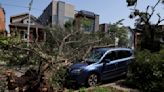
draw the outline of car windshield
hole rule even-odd
[[[103,56],[104,52],[99,50],[93,49],[88,55],[86,58],[86,61],[89,62],[95,63],[96,62]]]

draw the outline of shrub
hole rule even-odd
[[[149,51],[143,50],[145,51],[140,51],[135,53],[135,61],[131,63],[129,70],[130,73],[126,81],[126,83],[130,84],[131,86],[139,88],[139,89],[144,91],[145,92],[161,92],[161,90],[164,90],[164,50],[159,51],[161,52],[155,53],[150,53]]]

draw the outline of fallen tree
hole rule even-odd
[[[16,37],[4,38],[0,39],[0,54],[4,54],[0,58],[1,60],[6,61],[9,65],[13,65],[15,64],[20,66],[32,64],[35,68],[34,70],[32,69],[27,70],[23,75],[19,77],[10,71],[7,72],[8,89],[11,90],[15,90],[29,92],[52,92],[52,88],[53,86],[53,90],[57,91],[59,90],[63,91],[63,84],[59,84],[58,82],[61,81],[65,81],[59,75],[59,79],[55,79],[60,73],[65,74],[61,72],[58,72],[62,69],[60,68],[66,69],[70,64],[78,59],[82,59],[90,49],[96,46],[101,46],[113,44],[112,43],[110,36],[103,36],[98,34],[101,32],[92,32],[89,34],[84,33],[83,31],[79,31],[79,30],[75,31],[72,29],[67,30],[63,30],[62,28],[55,26],[57,27],[51,28],[47,28],[47,30],[45,30],[46,34],[46,41],[41,43],[40,43],[36,41],[35,42],[30,44],[30,47],[27,47],[25,43],[20,39]],[[56,77],[54,78],[51,77]]]

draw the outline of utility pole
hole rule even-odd
[[[33,1],[34,0],[30,0],[32,1],[29,3],[29,12],[28,23],[27,36],[27,47],[29,47],[30,41],[30,31],[31,19],[31,9]]]

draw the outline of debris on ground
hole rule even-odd
[[[12,92],[53,92],[53,89],[48,82],[48,80],[43,74],[39,75],[37,71],[33,69],[28,69],[22,76],[18,77],[14,74],[15,73],[11,70],[6,71],[7,83],[7,85],[9,92],[11,91]]]

